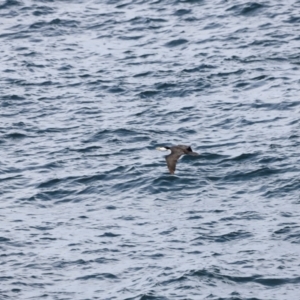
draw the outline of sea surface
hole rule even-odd
[[[119,300],[300,300],[300,15],[300,0],[253,1],[199,0],[0,0],[0,300]],[[200,156],[184,156],[178,163],[175,175],[169,174],[164,157],[166,153],[154,150],[159,146],[169,146],[177,144],[190,145]]]

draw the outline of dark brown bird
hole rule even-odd
[[[165,147],[167,146],[161,147],[157,147],[156,149],[161,151],[165,151],[170,150],[171,152],[170,154],[165,157],[169,171],[171,174],[175,174],[176,164],[178,160],[181,156],[186,154],[195,156],[199,155],[198,153],[194,152],[190,146],[182,145],[175,145],[177,146]]]

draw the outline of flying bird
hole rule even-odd
[[[190,146],[182,145],[175,145],[177,146],[166,147],[168,146],[161,147],[157,147],[156,149],[161,151],[165,151],[170,150],[171,152],[170,154],[165,157],[167,163],[167,167],[168,167],[170,173],[173,174],[175,173],[176,165],[177,162],[179,158],[183,155],[188,154],[186,155],[198,156],[199,154],[195,152],[194,153],[192,149]]]

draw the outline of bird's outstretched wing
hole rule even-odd
[[[172,153],[168,155],[167,154],[166,159],[167,165],[170,173],[173,174],[175,173],[176,168],[176,164],[181,155],[183,155],[183,153]]]

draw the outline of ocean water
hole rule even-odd
[[[299,300],[300,278],[300,132],[299,114],[300,110],[300,1],[156,0],[113,0],[69,1],[0,0],[0,53],[1,57],[0,118],[0,299],[107,300],[117,299],[138,300],[198,299],[219,300]],[[191,145],[198,157],[184,156],[178,163],[175,176],[168,173],[163,153],[155,150],[156,146],[168,146],[178,144]]]

